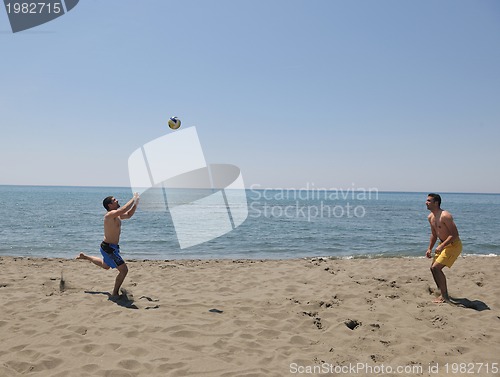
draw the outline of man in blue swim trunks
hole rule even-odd
[[[127,202],[122,208],[119,203],[113,196],[106,197],[103,201],[103,205],[107,212],[104,217],[104,239],[100,247],[102,258],[91,256],[82,253],[75,259],[82,259],[87,260],[107,270],[110,268],[116,268],[119,272],[116,278],[114,288],[112,293],[112,297],[118,297],[120,288],[128,272],[128,268],[125,262],[120,256],[119,241],[121,230],[121,220],[128,219],[132,217],[136,210],[139,200],[139,196],[136,192],[132,199]]]

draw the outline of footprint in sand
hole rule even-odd
[[[146,296],[142,296],[138,299],[145,299],[151,302],[156,302],[160,301],[158,299],[154,299],[150,297]]]
[[[158,299],[154,299],[150,297],[146,296],[142,296],[138,299],[145,299],[150,302],[156,302],[160,301]],[[150,306],[145,307],[146,310],[153,309],[157,309],[161,306],[157,304],[158,305]]]
[[[128,301],[131,303],[135,302],[134,301],[134,298],[133,293],[124,288],[121,288],[121,299],[125,300],[123,301]]]
[[[121,287],[120,292],[121,293],[119,297],[110,297],[109,299],[114,302],[120,306],[130,309],[139,309],[143,307],[138,307],[135,303],[134,304],[135,300],[134,296],[130,290]],[[138,300],[145,299],[150,302],[157,302],[160,300],[145,296],[141,296]],[[143,309],[158,309],[161,305],[156,305],[152,306],[147,306]]]

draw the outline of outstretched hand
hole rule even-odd
[[[133,196],[134,204],[135,205],[137,205],[139,202],[140,198],[139,193],[135,192]]]

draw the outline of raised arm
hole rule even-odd
[[[119,217],[122,219],[127,219],[129,218],[135,213],[136,203],[138,203],[139,197],[138,193],[135,193],[132,199],[129,200],[126,204],[119,208],[118,209],[109,211],[105,216],[109,218],[115,218]]]
[[[121,219],[127,219],[131,218],[134,214],[136,210],[139,203],[140,198],[138,193],[134,193],[134,195],[132,199],[133,203],[130,209],[120,216]]]

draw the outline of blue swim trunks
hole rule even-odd
[[[103,241],[100,246],[100,251],[103,257],[103,261],[111,268],[115,268],[125,263],[123,259],[121,258],[120,253],[119,245],[115,244],[111,244]]]

